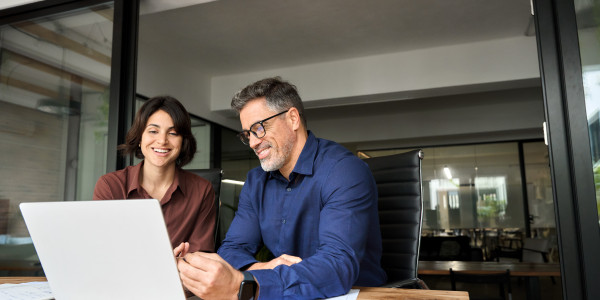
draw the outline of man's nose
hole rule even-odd
[[[253,149],[254,149],[261,143],[262,139],[258,138],[252,134],[250,134],[249,137],[249,146]]]

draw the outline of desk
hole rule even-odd
[[[407,289],[386,288],[376,287],[352,287],[356,289],[360,289],[357,299],[362,300],[371,299],[375,300],[380,299],[415,300],[425,300],[438,299],[442,300],[446,299],[459,300],[469,300],[468,292],[460,291],[451,291],[429,290]]]
[[[527,284],[527,299],[540,299],[540,295],[539,276],[560,276],[560,267],[558,263],[539,263],[517,262],[514,263],[482,261],[419,261],[418,275],[450,275],[449,269],[451,268],[455,271],[468,271],[474,274],[486,274],[494,272],[510,270],[511,276],[520,277],[525,277]]]
[[[400,289],[374,287],[354,287],[352,288],[361,289],[357,299],[364,300],[371,299],[375,300],[379,299],[418,300],[429,300],[433,299],[448,300],[469,300],[468,292],[457,291],[420,290]],[[0,277],[0,284],[7,283],[20,283],[36,281],[45,281],[46,277]]]

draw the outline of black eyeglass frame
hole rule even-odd
[[[243,144],[248,145],[249,145],[250,132],[251,133],[255,136],[255,137],[259,139],[263,138],[266,134],[266,129],[263,124],[265,122],[271,119],[281,115],[288,112],[291,108],[271,116],[267,118],[260,121],[256,122],[251,125],[249,130],[243,130],[237,134]],[[263,135],[259,137],[257,132],[250,129],[252,129],[256,125],[259,124],[263,129],[264,134]]]

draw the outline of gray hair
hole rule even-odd
[[[266,78],[249,85],[236,93],[233,97],[231,103],[231,108],[239,114],[240,112],[247,103],[255,99],[265,97],[267,107],[275,112],[280,112],[295,107],[298,111],[302,122],[305,128],[307,128],[307,123],[304,114],[304,108],[300,97],[295,86],[283,80],[279,77],[273,77],[271,78]]]

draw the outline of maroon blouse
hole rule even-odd
[[[201,251],[214,252],[214,234],[216,214],[214,191],[209,181],[193,173],[177,168],[175,174],[174,181],[160,201],[168,233],[173,247],[187,241],[190,245],[189,252]],[[138,179],[144,162],[143,161],[137,165],[103,175],[99,179],[96,184],[93,196],[93,200],[143,199],[148,199],[152,198],[141,186]]]

